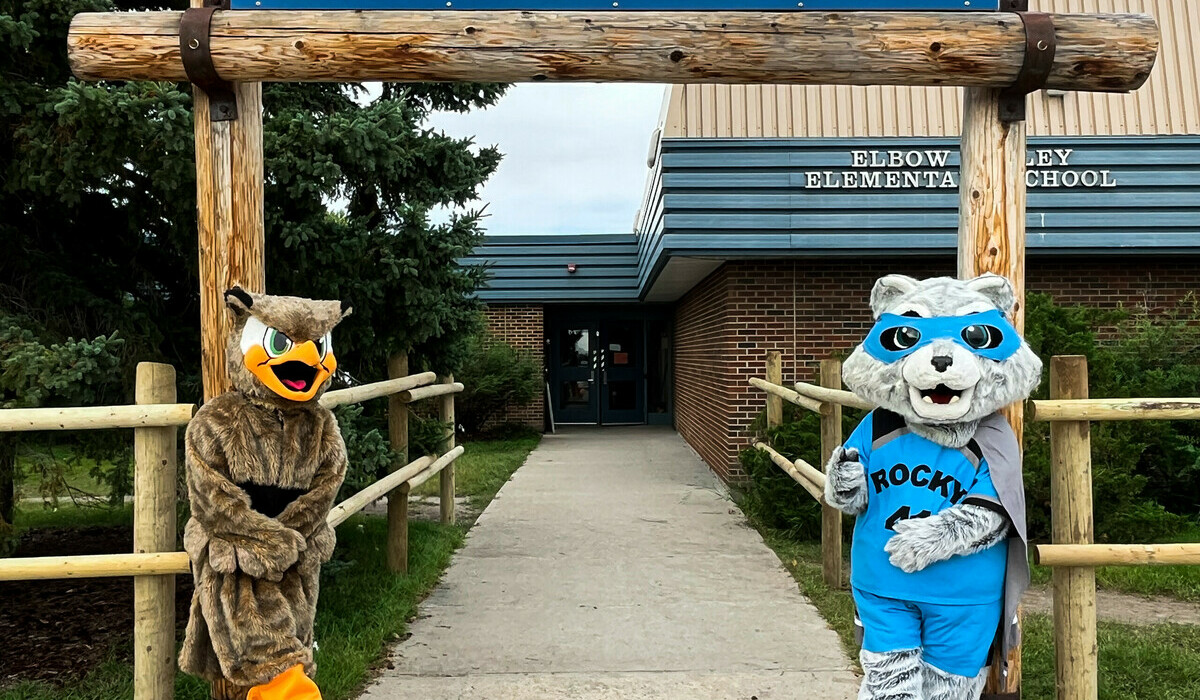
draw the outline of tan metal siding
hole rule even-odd
[[[847,137],[958,136],[961,119],[961,90],[957,88],[769,85],[765,86],[679,85],[670,87],[669,107],[664,123],[663,137]],[[1131,94],[1077,93],[1055,96],[1040,92],[1033,94],[1029,108],[1030,134],[1047,136],[1200,134],[1200,47],[1200,0],[1031,0],[1035,9],[1061,13],[1147,13],[1157,18],[1162,34],[1162,49],[1153,74],[1145,86]]]

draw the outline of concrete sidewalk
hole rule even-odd
[[[701,461],[673,431],[660,427],[568,429],[546,438],[478,520],[437,590],[421,606],[421,617],[411,625],[411,638],[394,650],[393,665],[364,695],[374,700],[476,698],[515,699],[701,698],[851,700],[858,684],[835,633],[830,630]]]

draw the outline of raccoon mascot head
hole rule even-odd
[[[945,446],[960,447],[968,443],[980,420],[1011,403],[1027,397],[1040,381],[1042,363],[1007,319],[1015,304],[1014,290],[1007,279],[990,273],[970,280],[941,277],[921,281],[902,275],[889,275],[877,281],[870,297],[876,325],[843,365],[844,383],[861,397],[902,416],[914,432]]]

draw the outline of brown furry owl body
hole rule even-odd
[[[185,528],[184,544],[192,562],[195,590],[179,666],[185,671],[213,681],[222,678],[243,686],[260,685],[299,663],[311,677],[315,670],[311,647],[321,564],[332,555],[336,537],[325,521],[347,469],[345,447],[334,416],[317,402],[336,364],[328,344],[328,333],[345,314],[339,303],[231,292],[226,297],[238,318],[227,349],[227,364],[235,389],[206,403],[190,422],[186,434],[186,464],[191,516]],[[286,377],[294,376],[300,357],[318,358],[310,384],[294,392],[302,401],[269,388],[260,378],[271,371]],[[253,345],[259,326],[264,327],[272,351]],[[288,350],[277,357],[267,357],[286,344],[271,333],[285,334]],[[289,385],[302,386],[300,379],[288,379]],[[261,356],[268,360],[248,362]]]

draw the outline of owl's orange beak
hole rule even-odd
[[[281,397],[294,401],[303,402],[313,399],[336,370],[337,362],[331,348],[323,360],[313,340],[295,345],[289,352],[272,359],[261,345],[252,346],[244,355],[245,367],[266,386]]]

